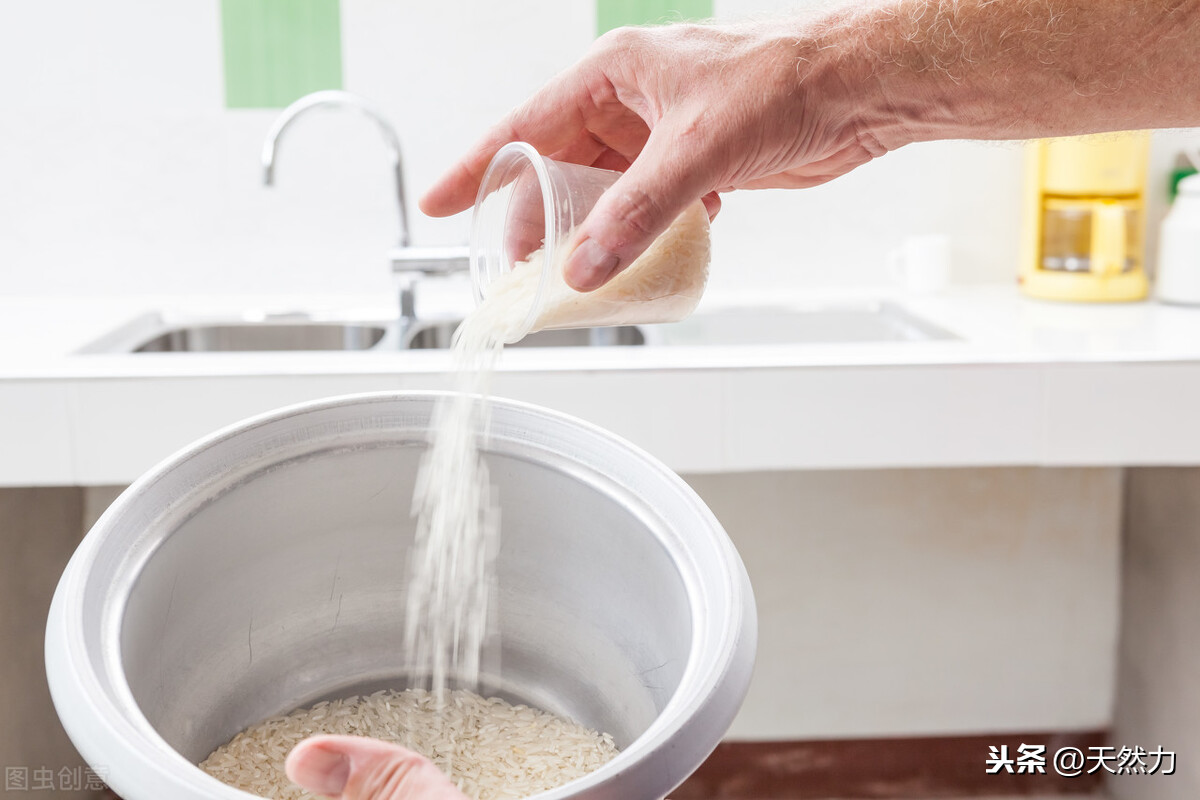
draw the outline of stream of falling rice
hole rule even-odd
[[[493,564],[499,542],[500,520],[499,507],[480,448],[490,425],[490,396],[492,377],[504,343],[519,335],[537,286],[541,263],[527,263],[507,274],[493,286],[488,298],[469,315],[456,331],[452,346],[455,375],[454,392],[441,398],[433,411],[431,443],[420,463],[411,511],[417,520],[416,537],[410,564],[404,646],[417,676],[427,676],[428,688],[439,698],[453,685],[477,690],[494,582]]]

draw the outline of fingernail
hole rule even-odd
[[[350,761],[346,755],[321,747],[315,747],[305,754],[304,767],[297,776],[303,781],[295,781],[311,792],[336,797],[341,795],[349,777]]]
[[[582,241],[570,255],[564,267],[564,277],[569,285],[580,291],[590,291],[600,287],[618,268],[620,261],[618,256],[608,251],[592,239],[588,238]]]

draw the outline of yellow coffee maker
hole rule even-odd
[[[1046,299],[1088,302],[1136,301],[1147,297],[1148,283],[1144,267],[1145,211],[1145,188],[1151,134],[1141,131],[1036,141],[1029,146],[1020,285],[1026,295]]]

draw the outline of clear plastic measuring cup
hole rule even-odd
[[[500,148],[483,177],[474,209],[471,234],[471,271],[477,303],[486,300],[499,285],[505,287],[506,301],[526,306],[524,318],[509,341],[518,340],[529,332],[545,329],[667,322],[683,319],[694,309],[704,290],[709,260],[708,219],[703,204],[697,201],[636,261],[601,288],[584,294],[569,288],[562,276],[562,265],[574,244],[573,233],[603,193],[621,176],[619,172],[555,161],[541,155],[528,143],[516,142]],[[519,276],[523,291],[508,291]]]

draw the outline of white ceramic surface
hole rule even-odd
[[[1200,433],[1195,396],[1200,380],[1200,309],[1149,302],[1104,308],[1031,301],[1006,287],[956,288],[936,296],[890,298],[913,314],[960,337],[939,341],[514,350],[505,354],[494,389],[505,396],[554,407],[619,432],[682,472],[839,467],[1042,465],[1200,464],[1200,452],[1189,445]],[[133,298],[101,303],[84,299],[0,298],[0,428],[0,486],[126,484],[177,447],[204,432],[280,405],[351,391],[447,388],[450,359],[446,352],[97,355],[82,357],[74,351],[112,329],[155,309],[200,315],[245,308],[302,309],[387,314],[392,297]],[[846,292],[706,296],[707,308],[793,305],[801,309],[889,296]],[[426,294],[430,313],[447,312],[469,297],[469,284],[441,298]]]

